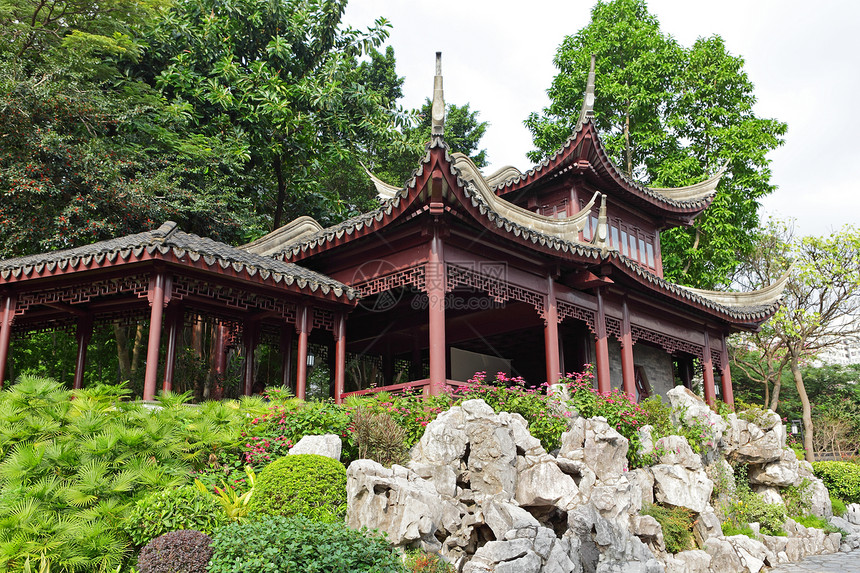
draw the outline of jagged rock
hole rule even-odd
[[[848,505],[846,509],[845,519],[850,523],[856,525],[860,525],[860,504],[856,503]]]
[[[580,541],[579,552],[581,556],[583,571],[587,573],[633,572],[642,573],[662,573],[664,568],[645,543],[627,530],[602,517],[597,509],[590,503],[577,508],[569,514],[569,528]]]
[[[688,389],[682,386],[677,386],[667,392],[667,397],[673,410],[671,416],[674,423],[681,424],[691,427],[698,423],[704,425],[708,430],[709,438],[705,444],[710,448],[715,449],[720,442],[726,429],[726,423],[720,415],[710,409],[706,403]]]
[[[688,469],[693,470],[698,470],[703,468],[701,457],[698,454],[694,453],[687,440],[682,436],[673,435],[661,438],[657,442],[655,447],[658,451],[662,448],[665,452],[660,456],[659,463],[664,464],[679,464]]]
[[[331,458],[339,461],[341,456],[342,444],[340,436],[332,434],[326,434],[324,435],[308,435],[301,438],[289,451],[289,455],[308,454],[314,454]]]
[[[457,493],[457,475],[451,467],[447,465],[422,465],[410,463],[409,468],[415,472],[418,476],[431,482],[434,486],[439,494],[451,498],[456,497]]]
[[[657,521],[653,516],[633,515],[630,519],[630,531],[644,542],[653,550],[660,552],[666,552],[665,542],[661,525]]]
[[[666,573],[708,573],[712,558],[708,553],[702,550],[688,550],[669,556],[666,560]]]
[[[698,513],[705,511],[713,489],[713,483],[707,476],[705,470],[689,470],[677,465],[658,464],[650,468],[655,482],[655,499],[660,502],[679,507],[684,507]]]
[[[798,464],[798,473],[801,479],[807,479],[811,484],[811,513],[820,517],[826,518],[832,515],[832,506],[827,488],[824,486],[823,481],[814,475],[812,467],[810,463],[806,461],[800,461]]]
[[[642,504],[654,504],[654,479],[652,474],[646,468],[638,468],[627,473],[627,477],[631,484],[639,489]]]
[[[764,464],[779,460],[785,446],[785,429],[779,421],[767,431],[752,423],[740,418],[732,412],[728,417],[728,427],[723,437],[725,448],[725,453],[730,459],[744,463],[755,464]]]
[[[801,481],[799,474],[799,466],[798,461],[793,451],[789,449],[783,449],[779,460],[762,466],[751,466],[748,473],[749,483],[754,484],[777,487],[798,486]]]
[[[720,536],[709,539],[704,549],[711,558],[710,569],[713,573],[721,573],[738,572],[743,571],[743,563],[730,542]]]
[[[604,518],[623,528],[629,525],[630,516],[640,512],[642,505],[640,489],[631,483],[623,474],[612,479],[597,482],[591,491],[588,501],[600,514]]]
[[[587,420],[585,425],[584,458],[586,465],[593,470],[599,480],[607,479],[619,475],[627,470],[627,461],[626,457],[629,446],[628,440],[608,424],[603,417],[595,417]]]
[[[575,460],[559,456],[561,457],[556,458],[556,462],[559,468],[563,473],[572,477],[579,491],[579,496],[578,503],[582,503],[588,499],[597,480],[596,474],[581,460]]]
[[[737,535],[724,538],[732,544],[746,571],[750,573],[758,573],[764,565],[775,565],[777,561],[775,555],[760,541],[756,539],[752,539],[744,535]]]
[[[639,451],[637,453],[641,456],[646,456],[653,452],[654,448],[653,431],[653,427],[650,425],[645,425],[640,427],[637,431],[640,447]]]
[[[400,545],[421,542],[424,547],[437,551],[440,545],[435,536],[437,531],[454,532],[459,528],[462,515],[467,513],[465,507],[455,501],[442,499],[432,484],[406,468],[394,465],[390,470],[371,460],[358,460],[350,464],[347,470],[347,525],[356,529],[363,527],[385,531],[393,544]]]
[[[534,516],[524,509],[512,503],[493,500],[489,500],[483,504],[483,515],[485,523],[491,530],[496,539],[504,539],[509,532],[520,532],[528,530],[533,531],[532,538],[536,535],[540,524]],[[527,536],[527,534],[520,534],[520,536]]]
[[[712,507],[707,506],[704,511],[699,513],[698,519],[694,522],[694,534],[699,545],[702,546],[709,540],[714,537],[719,537],[723,534],[720,520],[715,511]]]
[[[431,466],[438,465],[445,465],[450,467],[457,473],[460,469],[460,463],[466,452],[468,437],[465,431],[465,416],[461,407],[454,407],[438,415],[436,419],[428,424],[423,435],[411,452],[412,464]]]
[[[570,429],[562,434],[561,446],[558,457],[579,461],[584,460],[584,448],[586,429],[586,419],[581,417],[571,421]]]
[[[579,491],[572,476],[564,474],[551,456],[547,456],[544,460],[523,470],[518,473],[515,499],[522,507],[545,506],[555,506],[566,511],[573,508],[576,503]]]
[[[785,506],[784,501],[778,489],[774,487],[764,486],[753,486],[753,491],[761,496],[764,502],[770,504],[779,504]]]

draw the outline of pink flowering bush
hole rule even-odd
[[[243,462],[259,469],[278,458],[289,454],[289,449],[303,437],[307,435],[336,434],[347,442],[343,445],[348,451],[351,445],[349,432],[350,420],[349,413],[342,407],[329,402],[280,401],[272,404],[265,413],[248,420],[241,437]]]

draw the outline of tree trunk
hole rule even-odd
[[[627,175],[632,178],[632,151],[630,141],[630,103],[628,99],[625,114],[625,125],[624,129],[627,171]]]
[[[779,403],[780,392],[781,388],[781,376],[778,376],[774,381],[772,393],[771,395],[769,408],[774,411],[776,411]]]
[[[130,368],[130,372],[133,376],[138,371],[143,347],[143,342],[144,328],[142,323],[138,323],[136,327],[136,331],[132,353],[132,358]]]
[[[769,398],[770,390],[769,380],[766,377],[763,382],[764,386],[765,395],[764,396],[764,404],[767,405],[770,403],[770,396]]]
[[[129,356],[128,341],[126,329],[120,325],[119,321],[113,322],[113,330],[116,343],[119,368],[121,381],[129,380],[131,373],[131,362]]]
[[[273,166],[276,176],[278,189],[277,192],[276,206],[273,223],[273,230],[278,229],[281,225],[281,220],[283,216],[285,197],[285,182],[281,157],[278,153],[273,160]]]
[[[813,427],[811,412],[811,407],[800,370],[797,356],[792,353],[790,365],[791,371],[794,377],[797,389],[802,405],[802,416],[804,428],[804,437],[803,441],[806,452],[806,460],[810,462],[814,462]]]

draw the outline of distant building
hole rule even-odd
[[[844,338],[832,346],[820,353],[816,360],[816,364],[825,365],[841,365],[860,364],[860,337],[856,336],[850,336]]]

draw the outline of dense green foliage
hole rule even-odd
[[[813,463],[814,474],[823,481],[829,492],[846,503],[860,503],[860,464],[847,462],[826,461]]]
[[[100,386],[71,393],[55,382],[26,376],[0,394],[0,568],[18,572],[28,557],[37,561],[44,554],[53,571],[60,573],[75,571],[113,571],[130,556],[131,540],[122,527],[136,500],[154,490],[168,490],[187,483],[191,469],[204,469],[210,454],[235,446],[243,417],[237,405],[214,403],[191,409],[182,404],[187,397],[166,397],[161,400],[162,409],[149,409],[122,401],[128,392],[121,387]]]
[[[387,467],[396,464],[405,465],[409,458],[409,451],[405,444],[406,440],[406,429],[399,425],[390,414],[384,412],[374,413],[370,408],[360,407],[352,412],[352,426],[353,436],[359,459],[372,459]]]
[[[784,504],[772,504],[766,503],[761,495],[752,491],[749,485],[746,466],[739,465],[734,468],[734,487],[732,491],[725,492],[728,496],[727,501],[718,509],[722,513],[723,523],[730,523],[734,528],[743,529],[751,523],[759,523],[761,532],[768,535],[785,535],[783,528],[786,517]]]
[[[175,530],[197,530],[205,534],[211,534],[216,528],[226,524],[229,520],[222,507],[212,496],[202,492],[193,486],[182,486],[178,488],[152,492],[137,501],[126,519],[124,528],[135,545],[140,546],[145,545],[155,538]]]
[[[316,521],[332,523],[342,521],[346,513],[346,471],[343,465],[337,461],[323,456],[308,454],[281,457],[265,467],[258,477],[253,496],[249,504],[249,513],[254,514],[279,515],[288,517],[301,515]]]
[[[142,549],[138,558],[137,569],[140,573],[206,573],[209,561],[212,555],[211,538],[200,531],[190,530],[180,530],[169,532],[154,539]]]
[[[298,571],[310,573],[355,573],[359,572],[398,573],[403,570],[398,556],[393,552],[384,538],[366,535],[362,532],[350,529],[341,523],[321,523],[300,517],[288,518],[280,516],[270,516],[260,520],[227,526],[219,530],[213,537],[214,554],[209,566],[209,573],[245,573],[249,571]]]
[[[654,517],[661,526],[667,551],[673,554],[693,548],[693,515],[691,511],[680,507],[669,507],[653,504],[643,506],[640,514]]]
[[[727,169],[711,207],[697,218],[693,228],[673,228],[660,234],[666,277],[679,282],[707,288],[727,282],[741,255],[752,250],[751,232],[757,227],[759,199],[773,191],[766,153],[782,144],[787,125],[773,119],[759,118],[754,112],[754,88],[743,68],[743,58],[730,54],[720,36],[702,37],[687,49],[661,30],[656,17],[648,11],[645,0],[599,0],[593,9],[591,23],[564,39],[553,60],[559,71],[548,91],[551,103],[541,114],[532,113],[525,123],[532,133],[537,150],[530,155],[535,162],[558,149],[569,136],[579,116],[591,54],[596,54],[595,121],[611,157],[625,173],[654,187],[684,186],[705,179],[726,163]]]

